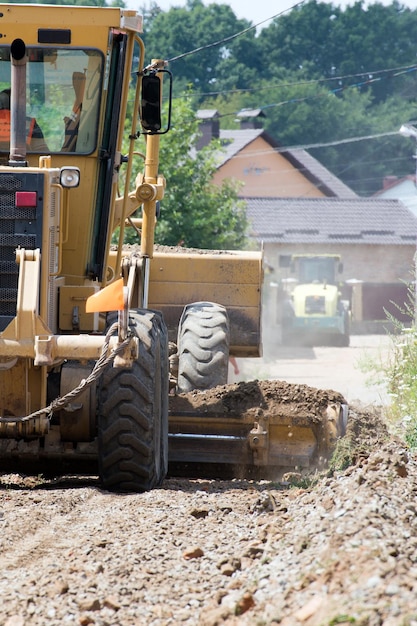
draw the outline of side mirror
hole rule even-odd
[[[142,76],[141,116],[141,121],[144,131],[153,134],[160,132],[161,128],[161,82],[159,77],[154,73]]]
[[[145,134],[165,134],[170,129],[172,94],[172,74],[166,70],[158,70],[158,72],[151,72],[142,76],[141,99],[140,115],[142,127]],[[160,73],[166,73],[169,77],[169,103],[167,127],[162,131],[161,112],[162,95],[161,92],[161,78],[157,75]]]

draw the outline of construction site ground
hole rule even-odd
[[[389,349],[384,337],[353,337],[351,348],[312,348],[307,352],[271,353],[259,360],[237,361],[239,372],[230,374],[239,383],[232,388],[241,390],[257,371],[258,379],[278,378],[260,386],[280,399],[295,392],[309,405],[320,404],[323,394],[342,394],[350,405],[347,431],[330,466],[302,475],[296,471],[268,480],[238,478],[231,480],[168,477],[160,488],[144,494],[113,494],[101,490],[96,476],[0,474],[0,625],[5,626],[83,625],[118,626],[260,626],[279,623],[283,626],[334,626],[339,623],[366,626],[417,626],[417,458],[394,432],[388,418],[388,397],[383,386],[365,387],[365,376],[358,363]]]

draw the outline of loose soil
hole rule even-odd
[[[290,384],[284,381],[256,380],[255,381],[243,382],[217,387],[213,389],[202,391],[194,391],[187,394],[181,394],[171,399],[171,410],[192,410],[203,414],[208,413],[235,416],[243,415],[254,410],[261,410],[264,417],[268,418],[278,414],[293,416],[295,411],[300,415],[318,416],[329,404],[336,403],[346,404],[345,400],[341,394],[331,390],[321,390],[300,384]]]
[[[337,443],[335,453],[327,468],[302,475],[295,471],[278,480],[213,480],[205,478],[167,478],[160,488],[144,494],[113,494],[101,490],[96,477],[62,476],[54,478],[8,474],[0,475],[0,624],[6,626],[43,625],[158,626],[258,626],[269,624],[319,626],[354,624],[365,626],[417,626],[417,460],[400,439],[389,433],[382,407],[356,406],[350,406],[346,434]],[[178,397],[178,404],[231,413],[261,409],[265,415],[297,406],[306,415],[319,415],[328,403],[345,402],[339,393],[278,381],[254,381]]]

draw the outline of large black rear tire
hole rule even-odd
[[[229,338],[230,334],[228,317],[226,309],[222,306],[211,302],[196,302],[185,307],[179,324],[178,335],[178,392],[188,392],[194,389],[203,390],[227,383],[229,352]]]
[[[130,370],[108,367],[101,378],[98,393],[98,458],[100,479],[104,488],[109,490],[142,492],[150,490],[160,484],[166,475],[168,462],[168,388],[169,374],[167,329],[160,313],[146,310],[137,310],[129,312],[129,325],[139,339],[139,356]]]

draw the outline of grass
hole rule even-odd
[[[332,475],[336,472],[345,470],[354,463],[357,453],[351,441],[348,437],[343,437],[337,441],[335,449],[329,462],[328,474]]]
[[[408,289],[408,299],[403,308],[398,307],[399,312],[414,321],[411,327],[407,326],[392,314],[386,312],[387,319],[394,330],[390,335],[391,344],[389,354],[384,358],[372,359],[368,356],[363,358],[359,365],[361,370],[370,376],[370,383],[385,383],[391,402],[387,412],[390,424],[395,433],[404,439],[411,449],[417,449],[417,337],[415,283],[414,281]]]

